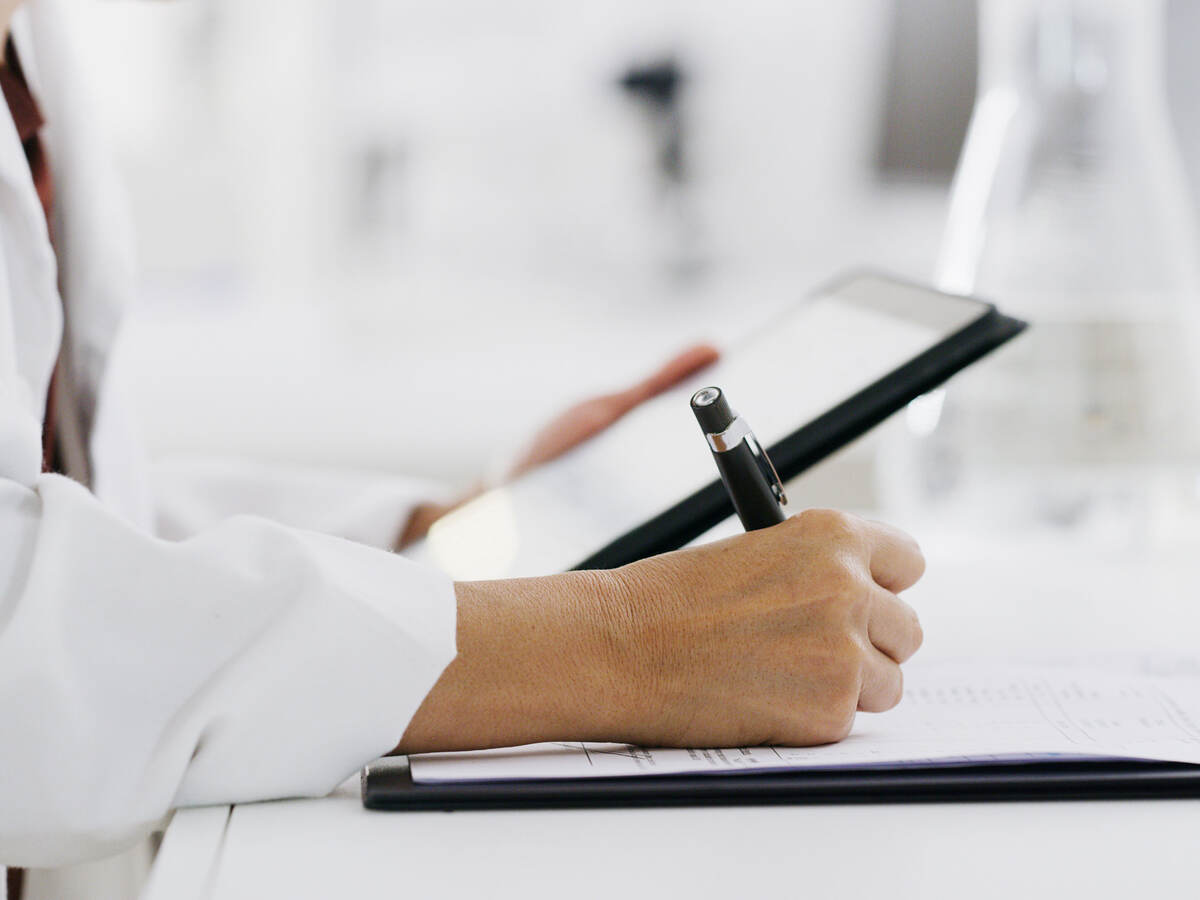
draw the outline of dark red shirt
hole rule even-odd
[[[12,40],[9,38],[5,44],[3,60],[0,64],[0,85],[29,163],[32,177],[45,214],[50,235],[53,241],[54,185],[49,164],[40,134],[44,119],[22,71]],[[56,470],[54,464],[54,417],[55,387],[52,381],[43,428],[43,469],[47,471]]]
[[[34,180],[48,223],[52,222],[52,214],[54,202],[54,189],[46,154],[39,136],[44,120],[21,69],[12,41],[10,38],[6,44],[3,63],[0,67],[0,84],[26,154]]]

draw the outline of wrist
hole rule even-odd
[[[644,705],[643,688],[630,662],[637,657],[634,609],[625,579],[618,572],[574,572],[550,577],[456,584],[458,653],[414,717],[398,749],[405,752],[480,748],[559,740],[619,740],[633,730]]]

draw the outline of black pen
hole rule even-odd
[[[787,502],[781,481],[772,463],[743,418],[732,411],[723,392],[718,387],[706,387],[695,393],[691,400],[691,406],[709,445],[726,490],[746,531],[766,528],[784,521],[786,517],[781,505]]]

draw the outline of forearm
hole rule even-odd
[[[627,591],[620,576],[609,572],[577,572],[543,578],[457,584],[458,625],[457,630],[458,653],[416,713],[397,748],[401,753],[508,746],[547,740],[617,740],[638,716],[637,705],[645,702],[631,667],[637,665],[623,614]]]

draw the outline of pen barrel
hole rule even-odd
[[[784,521],[786,517],[750,449],[744,441],[727,451],[712,453],[725,484],[736,512],[744,527],[748,531],[770,527]]]

